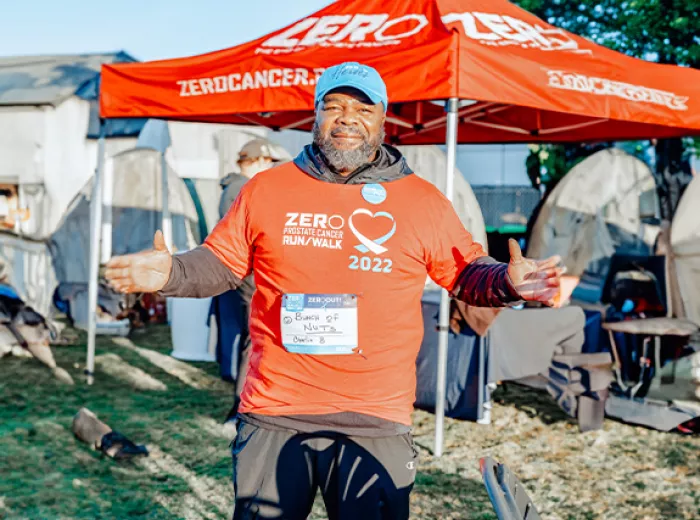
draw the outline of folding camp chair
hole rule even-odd
[[[540,520],[539,514],[524,488],[517,477],[503,464],[496,463],[491,457],[480,458],[480,468],[486,489],[497,516],[499,520]]]

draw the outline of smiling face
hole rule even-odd
[[[320,149],[331,167],[340,174],[348,174],[374,159],[380,146],[384,139],[384,124],[385,116],[383,103],[374,104],[364,93],[352,88],[335,89],[326,95],[318,106],[313,131],[314,142]]]

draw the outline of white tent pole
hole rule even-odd
[[[113,232],[112,211],[114,187],[114,163],[112,160],[108,161],[105,160],[102,178],[102,189],[103,213],[101,237],[101,264],[107,263],[112,256],[112,238]]]
[[[98,285],[100,250],[100,242],[102,226],[102,182],[105,160],[105,121],[101,119],[98,146],[97,166],[93,184],[93,191],[91,201],[91,232],[89,266],[88,320],[88,341],[86,371],[88,385],[93,384],[94,374],[95,342],[96,336],[96,310],[98,298]]]
[[[445,403],[449,320],[450,299],[447,291],[443,289],[441,296],[439,318],[438,354],[435,411],[435,447],[434,452],[436,457],[441,457],[443,452]],[[456,156],[457,134],[458,98],[451,98],[446,102],[447,120],[446,143],[447,152],[445,196],[451,203],[453,199]]]
[[[171,252],[173,249],[172,224],[172,220],[169,208],[169,198],[168,177],[167,160],[166,162],[165,149],[161,153],[162,196],[162,230],[166,245]]]

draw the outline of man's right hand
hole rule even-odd
[[[157,231],[154,237],[152,250],[139,253],[112,258],[107,264],[105,276],[112,286],[121,293],[156,292],[162,289],[167,283],[170,275],[172,264],[172,256],[166,246],[164,237],[161,231]]]

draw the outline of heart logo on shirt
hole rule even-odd
[[[389,250],[381,245],[392,237],[396,230],[396,223],[393,216],[389,213],[384,211],[380,211],[373,213],[369,210],[361,208],[354,211],[350,217],[348,223],[349,227],[352,232],[361,243],[355,246],[356,249],[363,253],[370,251],[375,254],[379,255]],[[387,233],[380,237],[372,240],[357,230],[353,223],[353,218],[357,215],[366,215],[372,218],[387,218],[393,223],[391,230]]]

